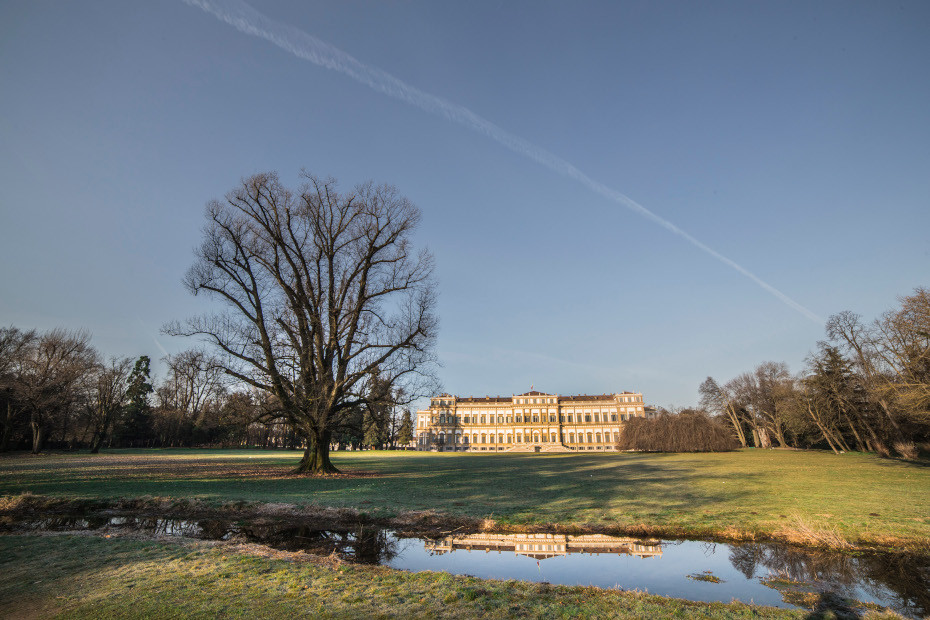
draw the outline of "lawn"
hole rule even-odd
[[[699,603],[632,592],[509,581],[498,581],[430,572],[411,573],[372,566],[345,565],[331,559],[264,551],[227,543],[169,543],[154,540],[108,539],[91,536],[58,535],[54,536],[0,536],[0,617],[127,618],[291,618],[301,616],[344,618],[410,618],[415,617],[484,618],[527,617],[566,618],[589,617],[632,618],[680,617],[723,618],[809,618],[804,612],[732,603]]]
[[[450,516],[493,520],[504,529],[542,525],[581,526],[610,531],[652,531],[658,534],[789,537],[786,533],[835,533],[849,541],[890,546],[903,544],[926,548],[930,540],[930,468],[929,464],[880,459],[872,455],[749,449],[731,453],[707,454],[474,454],[394,452],[335,452],[333,462],[349,476],[317,478],[288,475],[301,455],[290,451],[227,450],[122,450],[99,454],[6,455],[0,458],[0,495],[12,496],[28,492],[44,496],[89,499],[152,497],[196,499],[211,505],[238,501],[352,508],[374,517],[390,518],[412,511],[436,511]]]

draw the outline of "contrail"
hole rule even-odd
[[[505,130],[464,107],[411,86],[380,69],[365,64],[346,53],[297,28],[275,21],[260,13],[241,0],[182,0],[188,4],[201,9],[244,33],[267,40],[295,56],[331,70],[338,71],[375,90],[483,134],[503,146],[538,163],[555,172],[575,180],[594,192],[629,209],[682,238],[706,253],[745,276],[789,306],[815,322],[823,324],[823,320],[811,311],[740,265],[701,242],[671,222],[659,216],[624,194],[593,179],[565,160],[528,141]]]
[[[154,342],[158,348],[165,356],[169,356],[168,352],[163,346],[154,334],[152,337]],[[149,331],[148,328],[140,317],[137,317],[137,320],[144,330]]]

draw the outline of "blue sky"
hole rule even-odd
[[[765,360],[786,361],[795,372],[824,331],[816,319],[849,308],[871,319],[927,280],[930,261],[930,4],[923,2],[384,2],[251,2],[271,27],[306,34],[451,106],[459,106],[641,205],[783,294],[806,313],[655,221],[473,128],[394,97],[234,27],[195,5],[166,0],[151,3],[6,1],[0,9],[0,323],[27,327],[87,327],[104,354],[159,357],[194,344],[158,334],[160,326],[211,307],[180,286],[203,226],[203,206],[255,172],[275,170],[293,186],[301,169],[338,178],[345,188],[369,179],[394,184],[424,212],[417,240],[435,253],[440,292],[440,373],[445,389],[461,395],[509,394],[535,388],[564,394],[640,390],[650,404],[695,404],[698,386],[708,374],[725,380]],[[241,9],[216,0],[217,12]]]

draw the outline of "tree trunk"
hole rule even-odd
[[[331,435],[331,431],[325,431],[316,437],[312,436],[308,438],[308,442],[303,457],[298,466],[292,473],[307,473],[316,475],[340,472],[330,461],[329,454]]]
[[[844,410],[843,415],[845,419],[855,438],[857,446],[857,450],[861,452],[865,451],[865,446],[860,435],[854,425],[852,421],[849,417]]]
[[[32,422],[31,424],[33,440],[32,454],[40,454],[45,439],[44,434],[44,427],[36,422]]]
[[[728,405],[727,408],[727,415],[735,430],[738,438],[743,448],[747,447],[747,442],[745,434],[742,428],[741,421],[735,411]]]
[[[91,441],[90,452],[92,454],[98,454],[102,443],[104,439],[104,434],[95,432],[93,436]]]
[[[7,405],[6,418],[4,422],[2,434],[0,437],[0,452],[5,452],[9,450],[9,446],[12,435],[13,421],[12,404],[8,402]]]
[[[812,419],[821,432],[824,438],[834,453],[839,455],[839,451],[831,438],[831,435],[825,426],[821,422],[818,415],[814,411],[811,405],[810,401],[808,401],[807,406],[808,411]]]

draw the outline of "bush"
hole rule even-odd
[[[655,452],[707,452],[730,451],[737,449],[739,444],[731,429],[713,420],[702,412],[690,412],[676,415],[664,414],[654,419],[640,418],[633,418],[626,423],[617,446],[619,450],[633,450]]]
[[[918,451],[917,447],[913,442],[905,441],[899,441],[894,444],[895,451],[902,457],[907,460],[917,460],[918,456]]]

